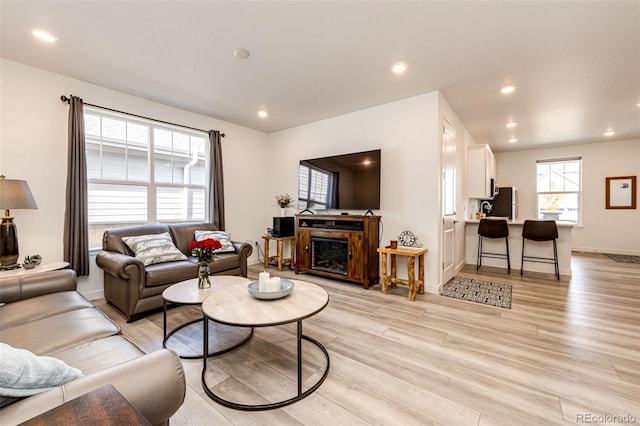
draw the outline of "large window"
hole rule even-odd
[[[208,138],[207,134],[169,126],[128,116],[85,107],[84,116],[87,160],[89,239],[90,247],[100,246],[104,229],[137,224],[194,220],[206,220],[208,216],[207,203]]]
[[[570,159],[548,160],[538,160],[537,165],[537,210],[539,219],[568,221],[577,224],[581,222],[581,158],[572,158]]]

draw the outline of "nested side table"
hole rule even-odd
[[[390,283],[394,289],[397,284],[409,285],[409,292],[408,299],[413,302],[416,297],[416,293],[424,294],[424,255],[429,251],[425,248],[421,248],[399,246],[395,249],[391,248],[378,248],[377,251],[381,254],[382,282],[382,292],[387,295]],[[397,278],[397,256],[407,256],[407,266],[408,280]],[[388,267],[387,256],[391,255],[391,272],[388,274]],[[417,279],[415,273],[415,261],[417,257],[419,265]]]
[[[212,295],[203,302],[202,307],[204,324],[203,339],[203,349],[208,346],[208,333],[207,328],[210,320],[216,323],[237,327],[270,327],[293,323],[297,326],[296,338],[297,348],[296,364],[297,374],[297,392],[288,399],[264,404],[246,404],[228,400],[219,395],[207,384],[206,377],[208,361],[206,357],[203,358],[202,383],[205,393],[214,401],[229,408],[248,411],[259,411],[280,408],[301,400],[315,391],[326,379],[330,366],[329,354],[324,346],[317,340],[304,334],[302,328],[303,320],[315,315],[324,309],[329,304],[329,296],[325,289],[317,285],[303,281],[293,280],[295,287],[290,295],[276,300],[259,300],[250,295],[246,288],[249,280],[244,283],[236,283],[212,290]],[[323,372],[318,371],[314,376],[319,376],[305,391],[303,387],[303,373],[302,340],[308,341],[320,350],[326,361]],[[279,363],[277,357],[271,362]]]
[[[186,327],[192,324],[203,321],[202,316],[178,325],[167,333],[167,307],[168,303],[180,305],[201,305],[211,293],[214,290],[222,286],[240,282],[245,283],[246,279],[242,277],[226,276],[211,276],[211,287],[207,289],[198,289],[198,278],[179,282],[165,289],[162,294],[163,302],[163,348],[167,348],[167,341],[175,334]],[[251,327],[243,331],[238,328],[234,328],[239,334],[239,341],[232,344],[221,349],[212,350],[207,343],[207,356],[219,355],[235,349],[245,343],[252,336],[253,330]],[[181,358],[188,359],[197,359],[202,358],[204,351],[196,354],[178,354]],[[218,325],[218,327],[225,328],[231,328],[224,325]]]
[[[284,237],[263,236],[264,242],[264,253],[265,251],[264,265],[265,269],[269,267],[270,262],[274,261],[278,268],[278,271],[282,271],[283,265],[288,264],[290,269],[294,264],[295,260],[294,260],[296,248],[296,236]],[[277,252],[276,256],[269,256],[269,245],[271,240],[275,240],[277,243]],[[290,244],[290,255],[288,258],[284,258],[284,243],[288,241]]]

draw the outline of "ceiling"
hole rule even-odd
[[[489,143],[496,152],[555,144],[604,141],[603,132],[612,127],[616,132],[612,139],[640,138],[640,15],[640,1],[409,1],[162,1],[0,1],[1,57],[269,133],[439,89],[477,143]],[[37,27],[51,32],[59,40],[49,45],[35,39],[30,32]],[[390,72],[395,62],[405,62],[409,69],[400,76]],[[511,82],[518,89],[509,96],[500,94],[500,87]],[[239,47],[250,51],[248,59],[238,59],[233,52]],[[504,126],[511,119],[519,124],[512,131]],[[268,118],[258,118],[257,110],[268,110]]]

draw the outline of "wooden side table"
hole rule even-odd
[[[382,292],[387,295],[390,283],[394,289],[397,284],[409,285],[409,292],[408,299],[414,302],[417,292],[424,295],[424,255],[429,251],[425,248],[420,248],[399,246],[395,249],[389,248],[378,248],[377,250],[381,255],[382,283]],[[407,256],[407,264],[408,280],[397,278],[397,261],[396,256]],[[387,255],[391,255],[391,271],[388,275],[387,260]],[[418,258],[419,266],[417,279],[415,273],[415,259]]]
[[[47,426],[56,425],[65,426],[80,425],[84,426],[103,425],[133,425],[151,426],[150,422],[110,383],[69,401],[21,424],[31,426]]]
[[[290,268],[294,265],[294,259],[296,248],[296,236],[284,237],[263,236],[264,242],[264,265],[265,269],[268,268],[271,261],[275,261],[280,272],[284,264],[288,264]],[[277,256],[269,256],[269,244],[271,240],[275,240],[277,243]],[[290,257],[284,259],[284,242],[287,241],[290,243]]]

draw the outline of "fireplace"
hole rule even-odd
[[[321,271],[347,276],[348,272],[348,240],[345,238],[335,238],[311,236],[311,269]]]

